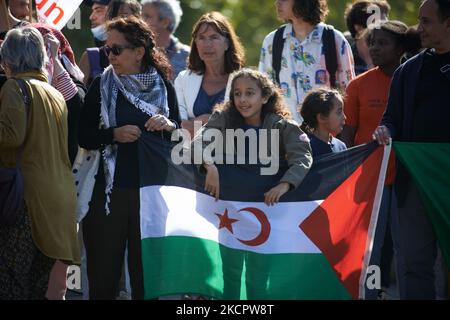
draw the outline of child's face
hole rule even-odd
[[[346,117],[344,113],[343,106],[343,102],[341,98],[333,98],[333,107],[330,112],[328,117],[322,117],[322,124],[327,131],[333,135],[337,135],[342,131],[345,124]]]
[[[403,53],[403,49],[399,46],[397,44],[394,36],[383,30],[374,29],[372,32],[371,38],[369,42],[369,52],[373,62],[375,66],[379,66],[382,67],[391,65],[398,64]]]
[[[241,77],[236,79],[234,83],[234,88],[233,95],[234,103],[238,111],[243,117],[245,119],[245,123],[250,125],[259,126],[261,123],[261,114],[262,106],[267,103],[268,99],[262,96],[262,91],[255,80],[251,79],[247,77]]]

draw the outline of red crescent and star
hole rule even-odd
[[[246,212],[250,212],[254,215],[261,225],[261,229],[259,234],[255,238],[248,240],[244,240],[235,238],[240,242],[245,245],[255,247],[261,245],[267,241],[270,235],[271,228],[270,223],[266,215],[262,210],[255,208],[248,207],[240,210],[236,213]],[[228,209],[225,209],[224,213],[220,214],[216,213],[220,221],[219,225],[219,229],[226,228],[233,235],[233,223],[240,221],[237,219],[233,219],[228,216]]]

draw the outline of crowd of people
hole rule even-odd
[[[325,22],[329,11],[326,0],[275,0],[276,14],[285,24],[268,34],[262,42],[258,70],[246,67],[245,49],[228,18],[219,12],[207,12],[193,25],[190,46],[183,44],[174,35],[181,20],[182,10],[178,0],[99,0],[84,1],[91,9],[90,21],[95,47],[87,48],[77,64],[72,48],[63,33],[45,24],[31,22],[30,0],[5,0],[8,16],[0,24],[0,168],[17,168],[24,187],[20,199],[21,208],[12,221],[0,222],[0,299],[65,299],[67,268],[73,264],[82,265],[84,299],[116,299],[121,291],[129,292],[131,299],[144,299],[139,206],[139,171],[138,140],[144,131],[170,141],[172,132],[180,128],[188,131],[194,143],[211,129],[280,130],[280,158],[287,162],[287,169],[278,184],[263,195],[268,206],[276,205],[285,193],[298,187],[316,158],[375,140],[383,145],[396,141],[450,143],[450,135],[446,127],[450,116],[450,0],[425,0],[419,5],[419,26],[409,27],[403,22],[389,19],[390,6],[386,0],[356,0],[348,5],[345,16],[348,32],[341,32]],[[434,232],[417,189],[408,173],[392,154],[389,162],[370,263],[382,267],[382,288],[365,289],[365,299],[382,299],[390,283],[391,266],[394,266],[400,299],[447,299],[448,270],[441,256]],[[205,192],[220,199],[220,178],[213,159],[205,158],[201,166],[205,175]],[[375,27],[370,23],[374,6],[380,11]]]

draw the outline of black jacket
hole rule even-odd
[[[80,146],[83,148],[90,150],[95,150],[100,149],[104,146],[113,143],[113,128],[103,129],[99,129],[101,104],[100,84],[101,76],[98,76],[92,83],[86,96],[80,117],[78,137]],[[178,101],[177,100],[175,90],[171,82],[163,78],[168,95],[169,119],[175,123],[178,129],[180,127],[181,121],[179,113]],[[164,137],[170,140],[171,133],[165,132]]]

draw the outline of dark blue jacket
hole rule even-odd
[[[390,89],[388,104],[386,111],[382,119],[381,124],[386,126],[390,131],[393,140],[400,141],[411,141],[414,111],[416,104],[416,94],[426,51],[423,51],[406,62],[399,67],[394,74]]]
[[[411,141],[412,137],[414,111],[416,104],[416,94],[419,82],[421,72],[425,57],[427,51],[424,51],[404,63],[395,71],[391,85],[387,107],[382,119],[381,124],[386,126],[390,131],[392,140],[397,141]],[[405,167],[397,161],[397,165],[395,185],[398,206],[402,207],[405,201],[407,188],[411,179]]]

